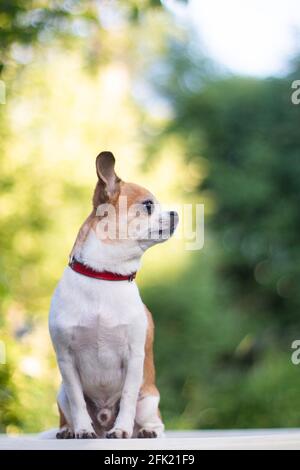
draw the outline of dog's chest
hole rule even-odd
[[[99,405],[105,406],[110,405],[110,401],[114,402],[119,397],[124,381],[127,368],[129,353],[129,344],[128,325],[124,324],[111,326],[104,321],[101,315],[85,315],[84,323],[73,327],[70,345],[81,380],[84,392],[92,399],[96,400]]]
[[[57,348],[68,347],[73,356],[80,376],[83,389],[88,397],[100,399],[102,404],[106,404],[110,400],[118,398],[124,384],[131,345],[133,328],[135,336],[145,338],[146,322],[145,309],[139,295],[138,289],[134,283],[124,282],[119,283],[104,281],[100,281],[81,276],[67,268],[54,295],[50,315],[50,329],[53,341]]]
[[[97,356],[97,362],[101,362],[103,366],[111,366],[113,360],[124,359],[127,357],[129,345],[128,336],[128,325],[124,324],[115,325],[111,325],[99,314],[93,314],[89,315],[85,315],[84,321],[72,327],[71,343],[70,344],[71,348],[75,354],[84,354],[85,352],[92,353]]]

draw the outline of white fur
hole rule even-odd
[[[124,275],[134,273],[139,269],[143,252],[142,248],[137,244],[135,240],[124,240],[120,243],[116,242],[106,243],[98,239],[94,230],[91,229],[84,244],[75,251],[74,255],[78,260],[99,271],[108,271]]]
[[[107,281],[90,278],[79,274],[67,267],[54,294],[51,306],[49,324],[51,335],[63,380],[64,391],[67,397],[70,415],[75,433],[93,432],[90,416],[87,411],[84,397],[85,393],[99,408],[112,407],[121,397],[120,408],[115,427],[125,431],[131,436],[133,430],[137,399],[143,375],[144,349],[147,325],[146,313],[135,282],[123,281]],[[92,230],[82,251],[82,258],[87,257],[93,261],[91,264],[98,269],[114,269],[113,255],[109,255],[111,261],[104,261],[104,266],[99,266],[98,249],[102,258],[100,243]],[[119,272],[127,272],[138,266],[139,258],[119,262]]]
[[[73,432],[79,437],[94,431],[86,405],[85,396],[93,402],[97,409],[112,409],[120,401],[119,411],[112,431],[120,438],[125,431],[127,437],[131,437],[136,424],[143,428],[154,430],[159,436],[163,431],[163,425],[157,414],[159,397],[148,397],[137,400],[143,378],[144,351],[147,327],[147,316],[135,282],[123,281],[107,281],[90,278],[75,272],[68,266],[65,271],[58,285],[53,297],[50,310],[49,327],[63,381],[58,397],[58,401]],[[84,243],[74,253],[78,260],[95,269],[124,274],[135,272],[140,267],[140,259],[144,251],[158,241],[146,240],[124,240],[120,242],[106,243],[98,239],[95,232],[91,229]],[[165,229],[170,219],[167,213],[154,214],[154,219],[160,219],[160,227]]]

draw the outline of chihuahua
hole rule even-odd
[[[161,210],[159,203],[152,193],[139,185],[122,181],[115,172],[115,158],[111,152],[101,152],[96,159],[96,168],[98,179],[94,193],[92,211],[80,229],[71,253],[69,266],[65,270],[53,296],[50,309],[49,328],[63,382],[58,393],[58,406],[60,418],[60,427],[56,435],[57,439],[118,438],[154,438],[163,436],[164,427],[159,410],[159,393],[155,383],[155,372],[153,356],[154,325],[152,315],[142,301],[134,278],[139,267],[142,254],[150,247],[166,240],[173,234],[178,223],[178,213]]]

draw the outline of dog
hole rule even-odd
[[[112,152],[100,152],[96,159],[96,168],[98,179],[94,193],[92,211],[81,227],[70,255],[70,261],[54,293],[51,303],[49,319],[49,329],[62,379],[57,399],[60,418],[60,423],[56,438],[61,439],[118,438],[153,438],[163,436],[164,426],[159,409],[159,393],[155,383],[155,372],[153,354],[154,325],[151,313],[142,302],[134,277],[140,265],[142,255],[149,247],[167,240],[174,232],[178,223],[178,214],[173,211],[162,211],[158,201],[152,193],[139,185],[122,181],[115,172],[115,159]],[[116,232],[112,237],[112,226]]]

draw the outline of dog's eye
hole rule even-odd
[[[147,211],[148,215],[151,215],[153,212],[154,208],[154,204],[152,200],[147,200],[143,202],[143,205],[144,207]]]

